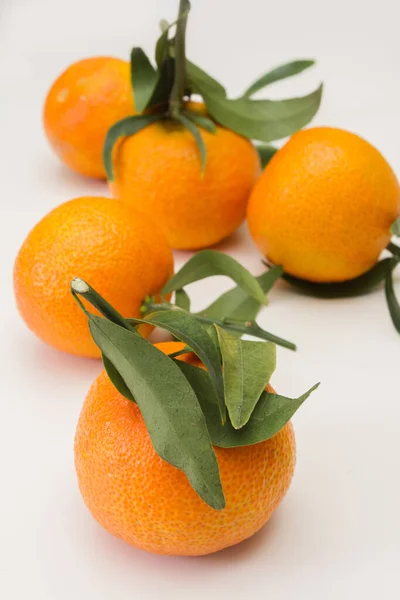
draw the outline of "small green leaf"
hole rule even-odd
[[[154,447],[159,456],[185,473],[194,489],[207,504],[218,510],[224,508],[225,504],[216,457],[212,447],[205,420],[196,397],[190,385],[172,360],[143,338],[101,317],[89,315],[89,327],[94,340],[103,353],[119,373],[139,406]]]
[[[149,125],[163,118],[163,115],[139,115],[125,118],[114,124],[108,131],[104,145],[103,152],[103,160],[108,180],[112,182],[114,178],[112,156],[114,146],[118,139],[122,137],[126,137],[135,134]]]
[[[198,128],[190,119],[179,113],[175,117],[183,126],[187,128],[194,138],[200,153],[201,165],[201,174],[203,175],[205,169],[207,156],[207,152],[205,144]]]
[[[218,320],[231,319],[241,321],[251,321],[255,319],[261,307],[261,303],[237,286],[224,293],[215,301],[209,306],[198,314],[207,317]],[[269,292],[278,278],[280,278],[283,272],[282,268],[278,266],[274,266],[270,270],[265,272],[260,276],[256,278],[265,294]]]
[[[267,86],[275,82],[282,80],[300,73],[307,69],[315,64],[315,60],[296,60],[279,66],[268,72],[255,81],[244,93],[242,97],[250,97],[258,91]]]
[[[111,361],[103,354],[102,359],[104,367],[110,380],[119,393],[132,402],[136,403],[134,398],[128,387],[120,374]]]
[[[136,47],[131,50],[131,79],[134,97],[136,111],[140,113],[147,107],[148,103],[154,92],[157,81],[157,73],[151,64],[147,56],[141,48]]]
[[[153,313],[147,316],[145,322],[150,323],[167,331],[184,343],[194,352],[203,363],[209,372],[215,391],[218,401],[220,412],[220,420],[225,421],[226,417],[226,411],[224,398],[223,379],[219,351],[214,342],[200,323],[195,316],[180,309],[176,310],[171,309]]]
[[[391,233],[396,236],[400,237],[400,217],[392,224],[391,229]]]
[[[313,296],[323,298],[332,298],[351,297],[365,294],[371,291],[386,278],[387,274],[391,272],[400,260],[394,256],[380,261],[367,272],[362,275],[351,280],[337,283],[317,283],[311,282],[294,277],[286,273],[282,277],[283,279],[304,293]],[[265,263],[269,267],[269,263]]]
[[[168,21],[164,19],[161,19],[159,25],[160,29],[162,33],[166,32],[169,28],[170,27]]]
[[[225,97],[226,95],[226,90],[218,81],[213,78],[199,67],[193,63],[187,60],[186,63],[187,74],[189,79],[190,85],[194,93],[198,93],[203,96],[201,89],[207,89],[211,93]]]
[[[277,336],[263,329],[254,321],[246,321],[243,325],[243,322],[238,322],[232,319],[224,319],[221,325],[222,327],[227,328],[232,331],[238,331],[242,335],[246,334],[266,341],[269,341],[275,344],[294,351],[297,349],[295,344]]]
[[[169,36],[170,26],[166,26],[163,30],[156,43],[155,50],[155,59],[158,69],[160,70],[163,63],[165,61],[169,58],[169,53],[168,49],[169,41]],[[166,23],[166,21],[163,22]]]
[[[188,111],[183,111],[182,114],[198,126],[204,129],[210,133],[215,134],[216,132],[216,126],[214,122],[210,119],[203,115],[194,112]]]
[[[289,136],[309,123],[318,111],[322,95],[322,85],[316,90],[307,96],[278,101],[266,100],[253,100],[246,98],[232,100],[210,91],[204,86],[200,92],[211,115],[219,124],[239,134],[248,138],[265,142],[269,142]],[[201,81],[196,83],[201,87]]]
[[[223,363],[223,373],[225,396],[225,400],[231,423],[235,429],[240,429],[247,423],[261,395],[269,381],[276,367],[276,345],[269,342],[250,342],[239,339],[220,327],[216,326]]]
[[[393,270],[386,275],[385,284],[385,292],[388,306],[391,318],[396,329],[400,334],[400,305],[396,297],[394,289],[393,280]]]
[[[184,289],[179,289],[175,291],[175,305],[179,307],[188,312],[190,312],[190,306],[191,304],[190,299],[188,295],[185,291]]]
[[[201,280],[210,276],[223,275],[231,278],[242,289],[248,294],[262,304],[266,304],[266,299],[263,291],[259,283],[254,276],[237,261],[230,256],[214,250],[203,250],[194,255],[172,278],[163,289],[161,295],[180,289],[193,282]]]
[[[260,145],[255,145],[255,147],[260,157],[261,163],[262,168],[264,169],[278,150],[278,149],[271,145],[269,145],[263,144],[265,145],[258,144]]]
[[[319,383],[314,386],[299,398],[293,399],[265,391],[262,394],[247,424],[239,430],[233,428],[229,420],[223,426],[218,420],[218,410],[213,390],[208,373],[202,369],[180,361],[175,361],[184,374],[196,394],[205,417],[212,442],[215,446],[228,448],[252,445],[269,439],[284,427],[298,409],[314,390],[318,389]]]

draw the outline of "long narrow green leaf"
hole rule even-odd
[[[193,112],[183,110],[182,114],[190,120],[196,125],[204,129],[210,133],[215,134],[216,132],[216,126],[214,122],[210,119],[203,115]]]
[[[259,78],[244,92],[243,97],[249,97],[265,87],[275,82],[282,80],[300,73],[314,65],[315,60],[297,60],[279,66],[263,75]]]
[[[233,427],[229,420],[223,426],[216,418],[218,414],[218,409],[208,373],[187,363],[176,361],[176,363],[184,374],[198,398],[200,404],[205,415],[212,442],[215,446],[229,448],[252,445],[269,439],[284,427],[303,403],[319,385],[318,383],[300,397],[294,399],[264,391],[247,424],[242,428],[238,430]]]
[[[380,284],[399,262],[399,258],[393,257],[383,259],[376,264],[367,273],[348,281],[337,283],[316,283],[296,278],[286,273],[282,274],[283,279],[304,293],[313,296],[323,298],[332,298],[351,297],[365,294],[370,292]]]
[[[164,295],[175,290],[180,289],[193,282],[198,281],[210,276],[223,275],[231,278],[241,288],[248,294],[262,304],[266,304],[265,295],[259,283],[254,276],[237,261],[230,256],[214,250],[203,250],[194,255],[172,278],[165,286],[160,294]]]
[[[172,360],[143,338],[101,317],[89,315],[89,327],[94,340],[103,353],[118,371],[138,404],[156,452],[165,460],[184,472],[192,486],[204,501],[216,510],[224,508],[225,504],[216,457],[212,447],[204,416],[191,386]]]
[[[385,282],[385,292],[388,306],[391,318],[396,329],[400,334],[400,305],[396,297],[394,289],[393,280],[393,270],[387,274]]]
[[[225,97],[226,95],[226,91],[224,87],[216,80],[204,71],[199,67],[193,63],[187,60],[186,64],[187,72],[189,79],[193,92],[198,93],[202,95],[202,89],[206,89],[210,92]]]
[[[104,367],[110,380],[118,391],[119,393],[132,402],[137,403],[133,396],[125,382],[119,372],[110,360],[102,353],[102,359]]]
[[[173,58],[168,58],[163,61],[158,72],[157,81],[153,92],[145,108],[167,106],[173,85],[175,73],[175,66]]]
[[[190,312],[190,308],[191,304],[190,299],[188,295],[184,289],[179,289],[175,291],[175,305],[179,307],[188,312]]]
[[[215,301],[209,306],[197,314],[218,320],[231,319],[241,321],[251,321],[255,319],[262,305],[241,288],[237,286],[224,293]],[[270,270],[265,272],[256,278],[265,294],[267,294],[273,286],[276,281],[280,278],[283,272],[282,268],[278,266],[274,266]]]
[[[220,419],[223,423],[226,418],[226,411],[224,397],[223,377],[221,368],[219,351],[214,342],[200,323],[195,316],[182,310],[173,310],[171,309],[150,314],[145,321],[163,329],[168,331],[178,339],[183,342],[197,355],[209,372],[215,391],[218,401],[220,413]]]
[[[261,395],[269,381],[276,367],[276,345],[269,342],[250,342],[239,339],[220,327],[216,326],[223,365],[223,372],[225,400],[231,423],[235,429],[239,429],[246,425]]]
[[[149,125],[163,118],[163,115],[140,115],[136,116],[133,116],[120,120],[111,127],[107,134],[103,150],[103,160],[108,180],[112,182],[114,178],[112,157],[113,149],[115,144],[119,138],[133,135]]]
[[[176,118],[183,126],[187,128],[192,135],[195,141],[200,153],[201,165],[201,174],[203,175],[205,169],[207,157],[207,152],[205,144],[198,128],[191,120],[182,114],[177,114]]]
[[[318,111],[322,95],[322,86],[307,96],[278,101],[268,100],[253,100],[246,98],[232,100],[210,91],[207,87],[203,86],[200,92],[206,104],[208,111],[215,120],[225,127],[234,131],[239,134],[249,138],[265,142],[269,142],[287,137],[308,124]],[[198,80],[197,84],[201,88],[202,82]]]
[[[131,52],[131,79],[134,97],[136,111],[140,113],[145,109],[154,91],[157,81],[157,73],[151,64],[148,58],[142,49],[138,47],[134,47]]]

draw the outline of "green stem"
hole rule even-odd
[[[176,32],[174,41],[175,55],[175,79],[171,93],[169,105],[170,107],[170,116],[174,118],[179,114],[183,97],[185,92],[186,69],[185,39],[188,13],[190,6],[188,0],[180,0],[179,13],[176,28]]]
[[[390,252],[395,256],[400,258],[400,247],[395,244],[396,243],[390,242],[389,243],[386,249]]]
[[[200,322],[211,325],[217,325],[223,328],[243,334],[251,335],[260,339],[266,340],[291,350],[296,350],[296,345],[264,330],[259,327],[255,321],[248,321],[244,323],[228,320],[221,320],[209,318],[196,314],[192,315]],[[144,312],[148,313],[166,310],[170,310],[175,307],[169,303],[154,303],[150,302],[143,305]],[[176,310],[182,310],[184,309],[176,308]]]

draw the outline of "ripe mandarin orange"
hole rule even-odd
[[[102,157],[102,150],[108,129],[117,121],[134,113],[134,104],[130,78],[130,67],[128,62],[110,57],[95,57],[81,60],[68,67],[56,80],[48,93],[45,103],[43,117],[45,132],[52,147],[61,160],[71,168],[81,174],[96,178],[106,178]]]
[[[227,507],[220,511],[210,508],[195,492],[182,472],[159,457],[153,447],[139,408],[119,394],[103,371],[89,391],[80,416],[75,439],[75,463],[80,490],[87,506],[94,517],[109,532],[130,544],[149,552],[172,555],[204,555],[238,543],[251,536],[263,526],[281,501],[290,484],[295,466],[295,443],[293,429],[290,423],[269,440],[251,446],[235,448],[215,448]],[[182,349],[184,345],[176,342],[156,344],[164,353],[169,354]],[[185,359],[191,361],[190,353]]]
[[[127,205],[113,199],[97,197],[83,197],[66,202],[52,211],[39,222],[28,235],[17,257],[14,270],[15,295],[20,313],[28,326],[37,336],[50,345],[69,353],[91,357],[98,357],[100,352],[90,335],[86,318],[72,297],[70,291],[70,281],[76,276],[82,277],[109,300],[126,317],[139,316],[139,308],[145,297],[157,293],[173,273],[173,261],[172,252],[159,228],[147,218]]]
[[[115,196],[155,217],[164,228],[169,242],[175,249],[199,249],[215,244],[235,231],[245,218],[247,202],[252,188],[260,173],[260,162],[258,154],[250,141],[231,131],[217,125],[215,134],[199,129],[207,151],[207,163],[202,176],[199,150],[191,133],[181,123],[164,121],[149,126],[116,144],[113,155],[114,177],[111,188]],[[186,107],[195,112],[205,112],[202,104],[191,103]]]
[[[390,239],[390,227],[400,213],[400,190],[398,181],[390,166],[376,148],[358,136],[340,129],[321,127],[297,132],[271,160],[253,191],[249,203],[247,216],[251,234],[260,251],[273,262],[282,266],[289,274],[315,282],[334,282],[352,279],[370,269],[375,263]]]

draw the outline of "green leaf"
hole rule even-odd
[[[194,93],[198,93],[203,96],[202,89],[207,89],[209,92],[217,95],[226,96],[226,90],[218,81],[213,78],[199,67],[193,63],[187,60],[186,62],[187,76],[188,76],[190,85]]]
[[[186,363],[175,361],[184,374],[196,394],[206,419],[212,442],[215,446],[228,448],[252,445],[269,439],[284,427],[298,409],[314,390],[318,389],[319,383],[314,386],[299,398],[293,399],[265,391],[262,394],[247,424],[239,430],[233,428],[229,420],[223,426],[217,419],[218,409],[208,373],[201,369]]]
[[[158,72],[157,81],[152,95],[146,107],[146,108],[167,106],[173,85],[175,73],[175,66],[173,58],[168,58],[163,61]]]
[[[102,359],[104,367],[110,380],[119,393],[129,400],[135,403],[136,402],[133,396],[121,375],[110,360],[103,354]]]
[[[386,275],[385,286],[385,292],[388,306],[391,318],[396,329],[400,334],[400,305],[396,297],[394,289],[393,280],[393,270]]]
[[[210,119],[204,116],[205,115],[198,114],[194,112],[188,111],[183,111],[182,114],[198,126],[204,129],[210,133],[215,134],[216,132],[216,126],[214,122]]]
[[[212,447],[205,420],[196,397],[190,385],[172,360],[143,338],[101,317],[89,315],[89,327],[94,340],[103,353],[118,371],[139,406],[154,447],[159,456],[185,473],[192,486],[202,499],[213,508],[219,510],[224,508],[225,504],[216,457]]]
[[[184,289],[179,289],[175,291],[175,305],[179,307],[188,312],[190,312],[190,306],[191,304],[190,299],[188,295],[185,291]]]
[[[315,64],[315,60],[297,60],[279,66],[268,72],[262,76],[249,86],[249,88],[244,92],[243,97],[249,97],[263,88],[275,82],[282,80],[300,73],[307,69]]]
[[[388,246],[386,248],[393,256],[398,258],[400,261],[400,247],[396,244],[392,242],[389,242]]]
[[[400,237],[400,217],[392,224],[391,229],[391,233],[396,236]]]
[[[183,126],[187,128],[194,138],[200,153],[201,165],[201,173],[203,176],[205,170],[207,155],[206,147],[202,137],[197,126],[188,118],[183,115],[184,114],[178,113],[175,117]]]
[[[131,80],[133,91],[136,111],[140,113],[145,109],[154,91],[157,81],[157,73],[151,64],[147,56],[141,48],[136,47],[131,50]]]
[[[216,323],[219,325],[232,331],[237,331],[242,335],[246,334],[267,341],[294,351],[297,349],[295,344],[277,336],[263,329],[254,321],[247,321],[244,323],[231,319],[224,319],[223,323]]]
[[[216,394],[220,411],[220,420],[224,423],[226,416],[226,411],[224,398],[223,377],[221,368],[219,351],[214,342],[200,323],[195,316],[182,310],[171,309],[153,313],[147,316],[145,322],[149,323],[166,330],[178,339],[183,342],[197,355],[209,372]]]
[[[194,255],[172,278],[163,289],[161,295],[180,289],[193,282],[201,280],[210,276],[223,275],[231,278],[241,288],[248,294],[262,304],[266,304],[265,295],[259,283],[253,275],[238,262],[230,256],[214,250],[203,250]]]
[[[371,291],[386,278],[387,274],[395,268],[399,261],[397,257],[390,257],[380,261],[367,272],[362,275],[351,280],[337,283],[319,283],[311,282],[294,277],[286,273],[282,276],[284,280],[291,284],[302,292],[309,295],[322,298],[332,298],[351,297],[365,294]]]
[[[162,119],[163,115],[139,115],[125,118],[114,124],[108,131],[104,145],[103,152],[103,160],[108,180],[112,182],[114,178],[112,157],[114,145],[120,137],[126,137],[136,133],[153,123]]]
[[[209,306],[198,314],[207,317],[218,320],[231,319],[241,321],[251,321],[255,319],[261,307],[261,303],[250,296],[238,286],[224,293],[215,301]],[[278,278],[280,278],[283,272],[282,268],[278,266],[274,266],[270,270],[265,272],[260,276],[256,278],[265,294],[269,292]]]
[[[246,425],[261,395],[269,381],[276,367],[276,345],[269,342],[250,342],[239,339],[220,327],[216,326],[223,363],[223,372],[225,400],[231,423],[235,429],[239,429]]]
[[[219,94],[211,92],[205,87],[200,92],[211,115],[219,124],[247,138],[268,142],[289,136],[309,123],[318,111],[322,95],[322,85],[316,90],[307,96],[278,101],[266,100],[253,100],[246,98],[230,100]],[[196,83],[201,86],[201,82]]]
[[[264,145],[258,144],[260,145],[255,145],[255,147],[260,157],[261,163],[262,168],[264,169],[278,150],[278,149],[271,145]]]
[[[155,60],[159,70],[160,70],[163,63],[165,61],[169,58],[169,51],[168,47],[169,43],[169,36],[170,26],[167,25],[163,30],[156,43],[155,50]],[[165,20],[164,23],[168,23]]]
[[[162,33],[166,32],[169,28],[170,26],[167,20],[163,19],[161,19],[159,25],[160,29]]]

